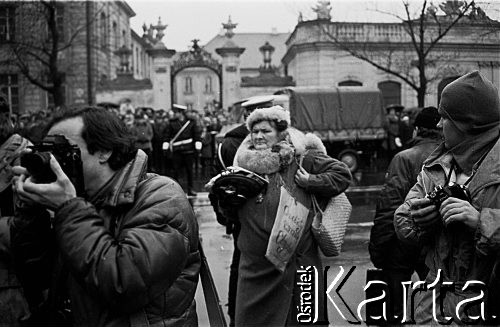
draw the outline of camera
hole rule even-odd
[[[34,182],[42,184],[55,182],[57,178],[50,165],[50,154],[54,155],[59,164],[74,186],[78,195],[83,196],[84,192],[83,169],[80,148],[76,145],[70,144],[67,138],[63,135],[48,135],[39,143],[29,148],[33,151],[21,155],[21,166],[25,167],[31,176]]]
[[[446,186],[437,185],[434,190],[426,195],[426,198],[430,199],[432,203],[436,205],[436,206],[440,206],[447,198],[452,197],[456,198],[470,202],[471,201],[470,194],[469,190],[463,185],[454,183]]]

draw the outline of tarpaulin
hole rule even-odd
[[[300,130],[307,131],[313,131],[321,133],[328,132],[336,134],[343,131],[362,130],[370,129],[377,130],[383,128],[384,120],[383,100],[381,92],[377,89],[368,89],[360,87],[316,88],[288,88],[279,92],[289,94],[290,98],[290,110],[292,125]]]

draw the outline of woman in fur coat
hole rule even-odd
[[[346,190],[352,178],[349,170],[345,164],[328,156],[325,148],[320,139],[312,134],[305,135],[299,131],[290,127],[290,114],[278,105],[270,108],[256,109],[247,119],[246,124],[251,134],[243,141],[236,154],[234,165],[266,177],[269,182],[267,189],[255,197],[249,199],[238,211],[241,227],[238,245],[241,251],[241,259],[239,268],[238,291],[236,303],[236,326],[291,326],[307,321],[308,309],[313,315],[314,307],[304,307],[304,288],[300,289],[300,273],[314,266],[317,270],[319,289],[317,322],[328,324],[326,310],[323,306],[323,273],[317,244],[311,232],[313,213],[311,206],[311,193],[316,196],[321,206],[325,206],[329,198],[337,195]],[[309,210],[308,215],[294,217],[302,221],[304,227],[297,240],[296,247],[285,260],[272,260],[273,249],[270,245],[275,236],[272,232],[279,209],[280,198],[283,192],[282,186],[296,201]]]

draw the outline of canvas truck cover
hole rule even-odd
[[[291,87],[279,91],[274,94],[289,94],[289,107],[292,125],[302,131],[314,132],[324,140],[335,141],[339,140],[366,139],[379,139],[387,137],[384,128],[384,119],[383,98],[380,90],[356,87],[320,88],[312,87]]]

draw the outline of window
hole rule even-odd
[[[134,61],[133,66],[135,66],[136,73],[138,76],[139,72],[139,48],[137,47],[135,47],[135,63]]]
[[[212,78],[211,76],[207,76],[205,80],[205,93],[209,94],[213,93],[212,84]]]
[[[393,104],[401,104],[401,84],[397,82],[391,81],[390,81],[379,82],[378,87],[382,93],[384,101],[385,106],[387,106]]]
[[[11,111],[14,113],[19,113],[19,95],[18,76],[14,74],[0,74],[0,93],[7,95],[7,98],[10,105]]]
[[[113,31],[114,45],[115,49],[119,49],[119,36],[118,27],[116,22],[113,22],[112,29],[113,27]]]
[[[106,17],[105,13],[101,13],[99,21],[99,36],[101,40],[100,44],[102,48],[105,48],[107,46],[108,38],[108,34]]]
[[[192,78],[188,76],[188,77],[185,78],[185,84],[184,93],[189,94],[193,93],[192,84]]]
[[[15,30],[15,8],[11,6],[0,5],[0,41],[10,41],[14,40]]]
[[[347,80],[338,83],[338,86],[363,86],[363,83],[357,81],[351,80]]]

